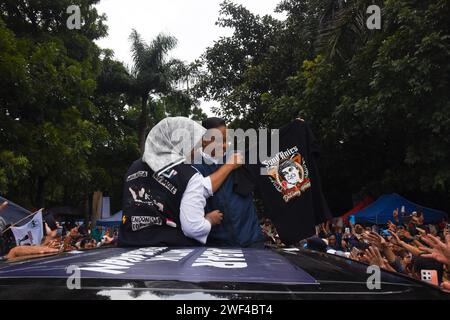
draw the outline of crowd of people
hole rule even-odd
[[[3,225],[0,231],[0,257],[8,260],[46,254],[56,254],[67,251],[92,249],[117,243],[117,230],[109,230],[111,229],[102,230],[98,227],[93,228],[89,225],[80,224],[71,222],[60,223],[54,219],[51,213],[44,215],[43,230],[44,236],[40,245],[18,245],[11,229],[11,225]],[[1,210],[7,208],[7,203],[3,203],[0,207],[0,217],[1,215]]]
[[[424,281],[422,271],[436,271],[438,284],[445,290],[450,291],[450,237],[448,221],[444,218],[439,224],[425,224],[423,213],[414,211],[411,215],[400,214],[397,208],[393,213],[392,220],[388,221],[387,225],[364,225],[341,219],[336,219],[318,226],[317,235],[304,241],[303,245],[311,249],[341,256],[370,265],[376,265],[383,269],[404,274]]]

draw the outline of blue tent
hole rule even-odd
[[[389,220],[393,221],[393,211],[398,208],[400,211],[402,206],[404,206],[405,210],[408,215],[415,211],[423,211],[425,223],[437,223],[441,221],[443,217],[448,217],[447,213],[437,210],[421,206],[406,199],[397,194],[390,194],[382,196],[370,205],[355,214],[356,222],[359,223],[386,224]]]
[[[0,212],[0,216],[6,223],[7,224],[13,224],[31,214],[31,212],[16,204],[0,196],[0,204],[5,203],[3,202],[8,201],[8,206]],[[24,224],[28,221],[24,220],[20,225]]]
[[[122,220],[122,211],[120,211],[108,218],[97,220],[96,225],[99,226],[109,227],[114,226],[118,226],[121,224]]]

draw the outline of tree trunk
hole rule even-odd
[[[147,105],[148,99],[148,95],[144,95],[146,96],[142,96],[141,107],[141,111],[139,119],[139,144],[141,152],[141,154],[143,154],[145,149],[145,144],[148,127],[148,110]]]

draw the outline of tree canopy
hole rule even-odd
[[[120,210],[123,178],[128,166],[141,155],[139,145],[142,133],[139,129],[140,122],[153,123],[168,115],[205,117],[198,109],[196,100],[185,90],[172,90],[172,83],[180,79],[175,76],[175,71],[188,66],[179,61],[170,61],[166,63],[164,55],[176,44],[171,36],[158,36],[149,47],[140,39],[137,31],[133,31],[130,45],[134,49],[135,67],[130,71],[120,62],[116,61],[111,50],[99,48],[94,41],[106,35],[106,17],[98,14],[94,6],[99,0],[20,1],[0,1],[0,104],[0,192],[9,198],[31,208],[49,207],[55,205],[68,205],[83,208],[94,191],[101,190],[113,197],[112,210]],[[70,30],[65,24],[69,16],[65,10],[71,5],[80,6],[82,19],[81,29]],[[137,99],[146,96],[157,95],[151,100],[155,107],[142,113],[142,104]],[[140,44],[148,53],[144,54],[139,51]]]
[[[197,89],[200,94],[220,102],[217,112],[239,127],[278,127],[298,116],[310,122],[322,146],[322,173],[327,197],[336,215],[351,207],[353,199],[369,194],[376,196],[391,192],[398,192],[431,206],[449,210],[450,182],[450,146],[449,142],[450,101],[449,96],[450,62],[449,2],[444,0],[424,1],[401,0],[391,1],[367,1],[283,0],[276,9],[287,14],[286,21],[278,21],[271,17],[254,15],[243,6],[227,1],[222,3],[219,25],[233,28],[233,35],[219,40],[203,54],[203,65],[207,71]],[[366,26],[368,5],[380,5],[382,14],[382,30],[369,30]]]

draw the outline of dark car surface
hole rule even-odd
[[[97,250],[68,252],[57,256],[43,257],[26,261],[4,262],[0,263],[0,299],[175,299],[179,300],[202,299],[355,299],[385,300],[402,299],[450,299],[450,295],[443,292],[438,288],[402,275],[381,271],[380,287],[370,290],[366,282],[372,274],[367,272],[367,265],[340,257],[301,249],[236,249],[194,248],[106,248]]]

